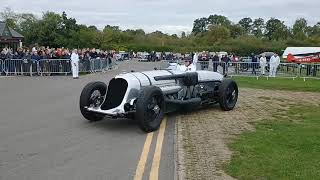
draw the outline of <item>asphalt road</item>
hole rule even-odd
[[[151,171],[155,172],[159,179],[174,179],[174,154],[173,137],[174,125],[172,116],[166,118],[167,122],[164,132],[164,138],[160,152],[160,167],[154,171],[156,164],[156,152],[159,147],[158,132],[153,133],[150,147],[145,146],[147,135],[139,129],[136,123],[131,120],[121,120],[107,119],[94,123],[90,123],[81,116],[78,106],[80,92],[87,82],[99,80],[106,82],[121,71],[153,69],[156,65],[152,63],[130,63],[126,62],[121,64],[117,70],[92,75],[82,76],[77,80],[65,76],[43,77],[0,77],[0,180],[7,180],[60,180],[86,179],[90,180],[101,179],[119,180],[134,179],[138,172],[143,174],[141,179],[148,179]],[[143,158],[147,160],[143,169],[136,169]],[[142,153],[144,148],[150,151],[146,154]]]

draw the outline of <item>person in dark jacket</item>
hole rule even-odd
[[[90,53],[91,60],[92,59],[96,59],[98,57],[98,53],[97,53],[95,48],[94,47]]]
[[[31,58],[30,65],[31,69],[30,73],[37,73],[37,67],[39,62],[41,58],[39,54],[38,55],[37,51],[36,51],[32,53]],[[43,52],[38,52],[41,53]]]
[[[223,74],[224,76],[227,70],[229,58],[227,55],[223,55],[221,59],[221,61],[223,69]]]
[[[90,60],[90,56],[89,52],[87,52],[84,54],[83,61],[83,66],[85,71],[87,72],[91,72]]]
[[[62,72],[67,73],[71,71],[70,58],[70,56],[67,50],[63,50],[61,54],[61,62],[60,60],[62,68]]]
[[[31,60],[39,61],[40,60],[40,56],[38,54],[36,50],[34,53],[33,51],[33,54],[31,56]]]
[[[11,64],[10,62],[10,67],[11,65],[10,69],[14,69],[14,66],[17,73],[21,72],[22,66],[23,66],[23,62],[21,60],[25,57],[26,53],[25,50],[24,50],[20,48],[19,48],[17,52],[19,54],[15,57],[17,57],[17,60],[13,60]]]
[[[219,64],[219,56],[216,54],[215,54],[212,59],[213,65],[213,71],[216,72],[217,72],[217,68]]]
[[[256,57],[253,53],[251,56],[252,62],[251,66],[252,64],[252,74],[256,75],[257,73],[256,72],[258,60],[257,55]]]
[[[2,75],[4,70],[3,68],[2,70],[2,67],[4,63],[4,61],[6,58],[5,52],[2,50],[0,54],[0,75]]]
[[[30,75],[31,60],[31,55],[29,50],[28,49],[24,55],[24,57],[22,57],[22,74],[27,75],[28,75],[28,72]]]

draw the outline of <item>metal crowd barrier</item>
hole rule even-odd
[[[0,77],[2,75],[3,71],[3,60],[0,59]]]
[[[38,73],[38,65],[37,61],[32,60],[28,59],[8,59],[3,62],[3,72],[7,75],[30,75],[30,76],[34,75]]]
[[[207,70],[222,73],[220,74],[231,76],[270,76],[270,63],[261,66],[259,62],[227,62],[229,63],[222,62],[202,61],[198,61],[196,65],[197,70]],[[276,71],[276,77],[294,78],[298,77],[305,78],[313,78],[320,79],[320,64],[307,64],[285,63],[280,63]],[[165,68],[170,66],[170,63],[181,63],[180,61],[162,60],[161,68]]]
[[[226,74],[227,74],[228,67],[226,63],[222,62],[208,61],[198,61],[196,65],[196,68],[199,70],[207,70],[211,71],[218,72],[225,75]]]
[[[198,61],[196,65],[196,68],[200,70],[213,70],[209,68],[210,61]]]
[[[79,72],[87,73],[91,73],[92,72],[91,69],[91,63],[89,59],[84,59],[86,60],[80,60],[79,63]]]
[[[299,67],[299,71],[298,73],[300,77],[311,78],[309,77],[314,78],[320,78],[320,64],[302,64],[298,65]]]
[[[38,62],[39,66],[38,71],[40,75],[48,75],[59,74],[63,74],[68,75],[66,74],[71,73],[71,64],[70,60],[66,59],[43,59]]]
[[[63,75],[71,74],[71,60],[67,59],[43,59],[38,61],[34,60],[26,59],[9,59],[5,60],[0,60],[0,76],[3,72],[6,75],[27,75],[31,76],[36,75],[58,75],[65,74]],[[93,59],[89,60],[79,60],[79,72],[91,73],[100,72],[112,68],[112,63],[110,63],[108,59]]]
[[[229,64],[228,62],[228,67],[227,74],[230,76],[268,76],[272,75],[270,68],[270,64],[261,65],[259,62],[230,62]],[[298,65],[293,63],[280,63],[276,71],[276,76],[285,77],[296,77],[298,76],[297,71],[298,73]]]
[[[91,64],[90,62],[91,66],[91,72],[98,72],[102,71],[101,63],[101,59],[94,59],[90,60]]]
[[[227,70],[227,74],[231,76],[251,76],[262,75],[266,75],[269,73],[268,69],[268,65],[264,66],[266,67],[261,67],[259,63],[257,62],[230,62],[226,64]],[[264,68],[264,72],[263,70]]]
[[[320,64],[307,64],[285,63],[280,63],[278,67],[277,66],[276,75],[278,77],[286,77],[291,78],[298,77],[302,77],[319,78],[320,76]],[[230,76],[260,76],[262,75],[269,76],[271,75],[270,64],[268,63],[264,65],[265,66],[259,64],[261,63],[243,62],[233,62],[228,64],[227,68],[227,74]]]
[[[299,68],[300,68],[298,64],[290,63],[280,63],[277,69],[277,71],[276,76],[281,77],[298,77],[299,75]]]

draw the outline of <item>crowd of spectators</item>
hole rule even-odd
[[[47,47],[41,46],[43,47],[34,47],[30,49],[28,48],[18,48],[15,52],[10,48],[6,48],[6,47],[1,50],[0,59],[4,60],[7,59],[29,59],[33,60],[50,59],[70,59],[72,49],[71,51],[67,48],[53,48]],[[99,49],[91,48],[93,49],[88,48],[85,48],[81,49],[77,49],[80,60],[88,59],[105,58],[111,57],[112,58],[114,54],[114,51],[104,51]]]
[[[10,48],[4,47],[0,52],[0,60],[13,60],[12,63],[6,63],[4,69],[0,69],[0,73],[5,71],[10,72],[30,72],[30,68],[32,73],[38,71],[37,67],[43,72],[55,71],[66,72],[70,71],[70,63],[69,61],[71,56],[72,50],[67,48],[53,48],[41,46],[42,47],[24,48],[18,48],[15,52]],[[85,48],[81,49],[78,49],[77,52],[79,56],[80,63],[83,71],[92,71],[90,60],[95,59],[105,59],[104,63],[112,64],[112,59],[115,55],[114,51],[104,51],[99,49],[91,48]],[[52,61],[57,59],[65,60],[67,61]],[[18,58],[21,61],[13,61]]]

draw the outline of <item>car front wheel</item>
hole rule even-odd
[[[146,132],[151,132],[156,130],[159,128],[163,118],[165,105],[164,98],[162,91],[159,87],[153,86],[149,86],[140,90],[139,95],[136,102],[136,109],[135,118],[137,122],[138,122],[141,129]]]
[[[81,113],[87,120],[92,121],[98,121],[103,119],[104,117],[104,115],[93,112],[88,111],[87,108],[92,107],[98,107],[103,103],[106,93],[107,89],[107,85],[105,83],[101,82],[92,82],[88,84],[83,88],[83,89],[80,96],[80,109]]]

